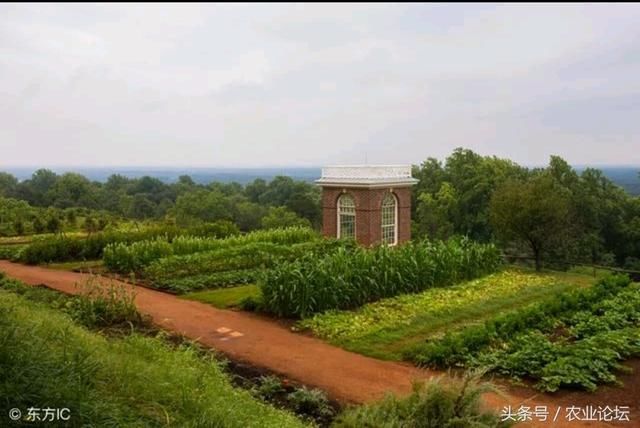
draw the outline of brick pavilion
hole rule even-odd
[[[327,237],[340,238],[353,238],[362,245],[369,246],[378,244],[395,245],[410,240],[411,236],[411,188],[418,180],[411,177],[411,165],[360,165],[356,166],[330,166],[322,169],[322,177],[315,182],[322,187],[323,233]]]

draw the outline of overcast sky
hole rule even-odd
[[[640,5],[380,5],[52,5],[0,5],[0,165],[58,166],[62,165],[245,166],[317,165],[343,163],[417,163],[430,156],[442,158],[458,145],[532,165],[546,163],[550,154],[559,154],[574,164],[640,164]]]

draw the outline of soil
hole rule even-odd
[[[220,352],[234,362],[268,370],[293,381],[324,390],[333,399],[343,404],[358,404],[380,400],[386,393],[407,394],[411,392],[413,382],[439,376],[447,376],[444,372],[419,369],[408,364],[374,359],[340,349],[315,338],[292,332],[286,325],[251,313],[223,310],[195,301],[183,300],[170,294],[135,286],[135,303],[141,312],[149,315],[158,327],[183,335]],[[571,391],[554,394],[543,394],[526,387],[517,387],[503,382],[504,395],[484,394],[485,403],[499,411],[508,404],[514,411],[521,406],[547,406],[551,419],[557,408],[563,408],[556,422],[539,422],[535,420],[521,425],[547,427],[605,427],[609,426],[640,427],[640,359],[628,363],[635,371],[619,376],[624,386],[603,386],[594,393]],[[56,270],[35,266],[28,266],[0,260],[0,271],[31,285],[43,285],[70,294],[78,294],[82,290],[76,286],[90,279],[89,274]],[[575,406],[583,408],[588,405],[596,407],[630,406],[630,421],[616,424],[602,422],[568,421],[563,417],[566,407]],[[100,277],[101,282],[132,286],[119,281]]]

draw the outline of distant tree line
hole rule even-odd
[[[454,235],[465,235],[480,241],[498,240],[508,253],[531,255],[539,268],[543,262],[574,261],[598,264],[624,266],[631,269],[640,269],[640,197],[631,196],[596,169],[590,168],[578,173],[560,157],[552,156],[547,167],[528,169],[506,159],[479,155],[470,150],[460,149],[455,150],[444,162],[431,158],[414,168],[413,173],[419,182],[414,190],[414,236],[425,236],[444,239]]]
[[[189,227],[202,223],[226,220],[236,223],[240,229],[246,231],[264,227],[274,227],[294,225],[318,226],[321,220],[319,189],[314,185],[283,176],[276,177],[270,183],[260,178],[245,186],[235,183],[225,183],[214,182],[206,185],[196,184],[188,175],[182,175],[176,183],[165,183],[154,177],[130,178],[115,174],[109,177],[105,183],[91,181],[82,175],[74,173],[57,174],[47,169],[41,169],[34,172],[31,178],[20,182],[11,174],[0,172],[0,197],[25,202],[27,206],[63,210],[73,208],[81,208],[109,213],[115,216],[136,220],[170,220],[181,226]]]
[[[482,242],[498,241],[507,253],[531,255],[539,268],[544,263],[578,261],[640,269],[640,197],[633,197],[603,175],[600,170],[589,168],[578,173],[560,157],[552,156],[546,168],[526,168],[506,159],[481,155],[460,147],[442,162],[432,157],[413,168],[413,176],[419,180],[413,191],[413,234],[415,238],[445,239],[455,235],[463,235]],[[70,230],[75,227],[89,231],[100,230],[121,219],[165,222],[191,228],[219,221],[232,221],[241,231],[295,225],[306,225],[319,228],[321,221],[320,189],[312,184],[280,175],[269,182],[259,178],[244,186],[237,183],[221,183],[197,184],[187,175],[180,176],[176,183],[166,183],[154,177],[130,178],[112,174],[104,184],[74,173],[57,174],[47,169],[39,169],[28,179],[20,182],[10,174],[0,172],[0,235]]]

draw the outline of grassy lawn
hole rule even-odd
[[[537,273],[519,268],[510,268],[501,272],[451,287],[431,289],[415,295],[404,295],[369,304],[355,311],[330,311],[302,321],[297,325],[301,328],[310,329],[314,334],[349,350],[382,359],[401,360],[405,351],[426,339],[443,335],[446,331],[466,325],[482,322],[498,313],[513,309],[573,288],[590,286],[597,278],[580,273],[556,272]]]
[[[237,287],[216,289],[191,293],[181,296],[182,298],[199,301],[208,304],[218,308],[224,309],[232,307],[237,307],[243,299],[250,297],[255,298],[259,297],[260,293],[259,286],[252,284]]]

